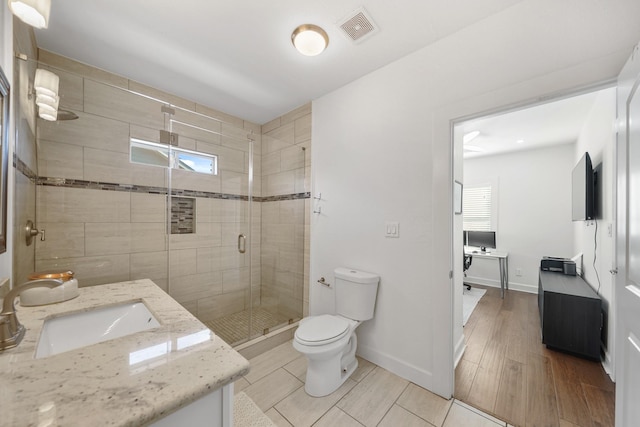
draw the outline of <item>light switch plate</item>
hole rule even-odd
[[[386,221],[385,233],[385,237],[395,238],[399,238],[399,222]]]

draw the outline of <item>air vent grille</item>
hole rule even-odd
[[[337,25],[344,31],[349,38],[355,42],[359,42],[378,31],[378,29],[366,12],[363,8],[361,8],[352,13],[344,20]]]

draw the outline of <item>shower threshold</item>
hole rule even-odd
[[[238,312],[216,319],[204,322],[203,323],[213,331],[218,336],[233,347],[276,330],[291,323],[291,321],[288,317],[274,313],[262,307],[255,307],[252,309],[251,336],[248,337],[250,310],[245,310]]]

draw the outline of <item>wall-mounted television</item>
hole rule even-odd
[[[572,174],[572,221],[582,221],[595,219],[595,178],[591,160],[588,152],[585,153],[573,169]]]

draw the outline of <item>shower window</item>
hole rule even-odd
[[[200,173],[212,175],[217,175],[217,156],[178,148],[170,148],[165,145],[133,138],[130,138],[130,162],[155,166],[168,167]]]

